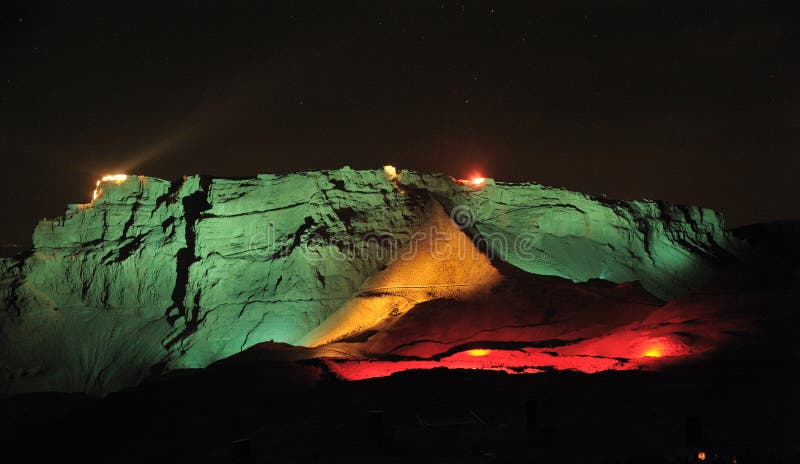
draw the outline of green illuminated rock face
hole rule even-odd
[[[121,183],[103,182],[99,197],[91,204],[70,206],[63,218],[40,222],[34,233],[34,247],[30,255],[0,260],[0,387],[4,393],[47,390],[82,391],[101,394],[138,383],[154,370],[204,366],[264,341],[295,343],[353,297],[367,278],[380,271],[395,258],[394,252],[410,242],[437,202],[490,254],[531,273],[562,276],[577,281],[599,278],[620,282],[638,280],[653,294],[665,300],[702,284],[743,250],[725,230],[721,215],[709,210],[648,201],[618,202],[534,184],[499,184],[490,180],[480,189],[459,185],[446,176],[403,172],[393,181],[382,170],[356,171],[347,169],[229,179],[194,176],[171,182],[155,178],[131,176]]]
[[[716,211],[694,206],[684,206],[649,200],[621,201],[589,196],[577,192],[534,184],[510,184],[496,183],[489,179],[486,187],[479,190],[457,185],[445,178],[407,173],[404,182],[426,189],[441,201],[457,220],[461,212],[469,232],[487,247],[494,256],[531,273],[558,276],[580,282],[599,278],[619,283],[637,280],[651,293],[666,301],[707,281],[714,269],[735,262],[737,255],[745,252],[744,245],[726,232],[722,215]]]
[[[344,169],[338,171],[275,175],[261,175],[254,179],[238,180],[214,179],[209,183],[206,206],[194,224],[194,256],[189,267],[183,302],[186,312],[175,311],[170,313],[185,330],[179,337],[185,354],[173,360],[171,365],[190,367],[203,366],[265,340],[295,343],[354,295],[363,281],[388,263],[392,256],[391,251],[406,243],[426,216],[429,200],[423,196],[403,194],[379,171],[356,171]]]

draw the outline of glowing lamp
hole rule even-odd
[[[657,358],[662,356],[661,350],[658,348],[651,348],[644,352],[643,356],[646,357],[653,357]]]
[[[111,174],[109,175],[104,175],[101,179],[96,181],[95,189],[93,190],[92,197],[92,201],[96,200],[99,196],[101,191],[100,187],[101,183],[108,182],[113,182],[118,184],[123,182],[129,177],[125,174]]]
[[[491,350],[487,349],[472,349],[467,351],[468,356],[479,357],[486,356],[491,353]]]
[[[96,183],[95,189],[93,190],[92,197],[92,201],[96,200],[99,195],[99,189],[101,181],[99,179]]]
[[[384,172],[388,178],[392,180],[396,178],[397,176],[397,171],[395,167],[390,165],[383,166]]]
[[[452,178],[453,181],[458,184],[468,186],[475,189],[483,187],[486,183],[486,178],[479,175],[475,175],[467,179],[460,179]]]
[[[697,454],[697,459],[701,461],[705,461],[706,459],[706,453],[703,451],[699,451]]]
[[[102,183],[103,182],[111,182],[120,183],[126,180],[128,176],[125,174],[113,174],[111,175],[106,175],[101,178]]]

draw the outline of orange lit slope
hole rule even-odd
[[[454,302],[471,300],[486,294],[501,281],[502,275],[475,246],[469,237],[456,226],[438,203],[433,203],[430,208],[433,212],[417,232],[416,239],[399,252],[396,260],[385,269],[369,278],[356,296],[301,340],[300,344],[306,346],[317,346],[357,334],[382,322],[395,320],[416,305],[431,300],[446,299]]]

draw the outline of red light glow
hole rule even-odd
[[[388,376],[401,371],[443,368],[496,371],[511,374],[536,374],[544,372],[567,370],[590,374],[606,371],[657,370],[705,354],[726,342],[727,336],[721,330],[747,327],[748,320],[731,320],[724,324],[712,318],[717,308],[672,303],[661,307],[645,299],[645,303],[625,302],[615,315],[618,319],[611,325],[598,323],[596,316],[584,311],[565,312],[565,316],[575,316],[577,322],[566,328],[544,326],[531,316],[536,312],[503,312],[514,305],[502,305],[490,314],[478,303],[447,307],[424,307],[416,308],[394,323],[384,337],[364,344],[358,348],[369,356],[363,357],[354,352],[352,357],[327,357],[322,359],[330,373],[346,381]],[[526,340],[560,339],[565,343],[552,346],[526,346]],[[703,313],[709,321],[688,326],[683,321]],[[438,324],[428,324],[431,319],[448,321],[446,333]],[[511,349],[499,343],[517,341],[516,346]],[[438,342],[446,336],[458,342]]]
[[[477,349],[464,351],[436,360],[400,360],[396,361],[359,359],[343,359],[323,358],[327,366],[337,377],[347,380],[360,380],[391,375],[398,372],[410,370],[424,370],[437,368],[490,370],[504,372],[510,374],[531,374],[543,372],[542,367],[554,368],[558,370],[571,370],[587,373],[594,373],[609,370],[626,370],[635,369],[639,366],[634,362],[624,362],[618,359],[605,357],[562,355],[555,356],[545,350],[533,348],[526,348],[519,350],[491,350]]]
[[[612,370],[630,370],[646,368],[654,358],[668,357],[679,360],[693,353],[690,349],[670,337],[643,337],[635,331],[622,329],[594,339],[559,347],[545,348],[495,349],[477,348],[461,351],[437,359],[435,354],[415,345],[411,351],[403,351],[402,355],[417,358],[393,360],[350,358],[346,359],[323,358],[332,373],[345,380],[359,380],[390,375],[407,370],[422,370],[438,368],[459,369],[474,369],[498,371],[510,374],[528,374],[539,373],[545,370],[570,370],[589,374]]]
[[[469,179],[460,179],[452,178],[453,181],[458,184],[474,188],[479,188],[483,187],[486,183],[486,178],[479,174],[472,174]]]

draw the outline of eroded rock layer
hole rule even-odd
[[[236,179],[194,176],[171,182],[137,175],[99,184],[97,198],[88,204],[70,205],[64,217],[40,222],[34,233],[34,248],[30,253],[0,262],[0,366],[4,393],[45,390],[84,391],[100,394],[133,385],[155,370],[204,366],[265,341],[315,345],[334,341],[420,303],[441,297],[453,298],[490,288],[501,280],[492,263],[505,262],[530,273],[559,276],[579,282],[598,278],[619,282],[639,280],[644,288],[664,301],[698,286],[745,250],[726,230],[719,214],[709,210],[648,201],[620,202],[534,184],[463,184],[441,175],[407,172],[342,170],[319,171]],[[457,255],[440,256],[441,246]]]

